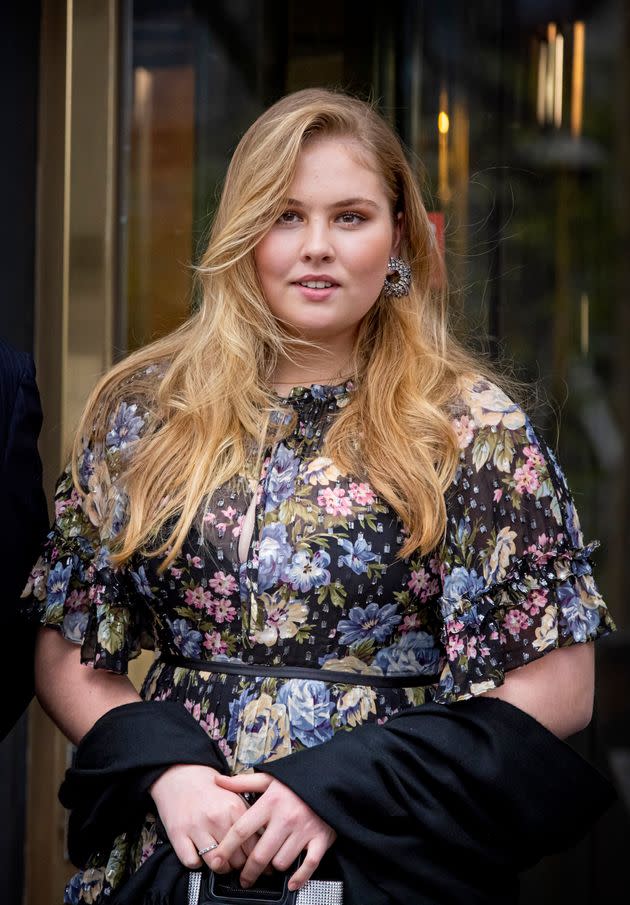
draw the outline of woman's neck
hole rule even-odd
[[[294,386],[310,386],[314,384],[331,385],[339,384],[352,375],[354,369],[351,362],[352,352],[344,343],[343,347],[330,349],[328,355],[324,353],[308,357],[303,353],[293,358],[279,358],[271,382],[274,387],[282,393]]]

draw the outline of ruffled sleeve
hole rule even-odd
[[[129,571],[124,567],[113,567],[110,557],[111,543],[123,524],[127,502],[118,478],[122,459],[133,452],[133,445],[144,426],[145,418],[138,405],[122,402],[112,420],[103,445],[85,444],[77,464],[82,495],[73,484],[71,464],[67,465],[56,485],[54,522],[22,595],[23,608],[28,618],[59,630],[66,639],[81,645],[81,662],[118,673],[126,673],[128,661],[154,645],[150,616],[140,595],[134,594]]]
[[[591,557],[598,543],[584,544],[576,509],[560,466],[549,449],[538,438],[526,414],[495,385],[479,379],[455,407],[453,423],[459,439],[462,460],[447,498],[448,533],[441,552],[442,590],[440,601],[445,662],[435,700],[446,703],[480,694],[503,683],[506,671],[524,665],[559,647],[591,641],[614,630],[614,624],[592,576]]]

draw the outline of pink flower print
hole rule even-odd
[[[224,622],[232,622],[236,615],[236,609],[230,605],[228,600],[224,598],[213,600],[212,615],[216,622],[220,624]]]
[[[222,570],[214,573],[213,577],[209,580],[208,584],[213,590],[217,594],[224,597],[228,597],[238,590],[238,584],[235,578],[231,574],[226,575]]]
[[[499,488],[494,491],[493,498],[494,502],[498,502],[501,500],[503,493],[503,489]]]
[[[193,706],[193,702],[189,699],[185,699],[184,704],[184,705],[188,712],[192,713]]]
[[[419,595],[426,589],[430,577],[428,572],[422,567],[419,570],[411,572],[411,578],[408,582],[408,586],[413,593]]]
[[[184,594],[185,603],[189,606],[195,609],[204,609],[211,613],[214,603],[214,601],[211,593],[200,586],[185,590],[185,596]]]
[[[369,506],[373,504],[376,498],[374,493],[368,483],[358,483],[352,482],[349,486],[349,495],[357,504],[362,505]]]
[[[523,450],[524,455],[525,455],[532,467],[539,467],[544,465],[544,459],[540,451],[537,447],[527,446]]]
[[[213,739],[219,737],[220,733],[220,724],[218,719],[214,713],[208,713],[205,720],[200,724]]]
[[[239,516],[237,520],[237,524],[232,528],[232,536],[235,538],[239,538],[242,532],[242,527],[245,516],[244,514]]]
[[[469,446],[472,441],[474,434],[474,422],[468,415],[464,415],[458,419],[454,419],[453,425],[457,436],[459,448],[462,450]]]
[[[453,660],[457,659],[464,649],[464,642],[459,636],[455,635],[450,637],[446,649],[447,655],[449,660]]]
[[[520,610],[517,609],[513,609],[508,611],[502,625],[514,638],[518,638],[520,636],[520,632],[528,626],[529,622],[528,616]]]
[[[73,487],[70,496],[66,499],[60,499],[55,501],[55,517],[59,517],[67,509],[74,509],[78,508],[80,501],[76,488]]]
[[[88,598],[87,592],[84,590],[77,590],[75,589],[66,597],[66,604],[67,608],[73,611],[83,608],[87,602]]]
[[[219,738],[215,740],[219,748],[227,759],[230,759],[232,756],[232,751],[227,741],[223,738]]]
[[[413,613],[404,617],[403,623],[400,629],[403,634],[409,631],[417,631],[420,627],[419,620],[419,616],[417,613]]]
[[[217,522],[215,526],[219,538],[221,538],[224,536],[228,526],[226,522]]]
[[[421,599],[425,601],[439,594],[440,590],[440,585],[437,579],[433,578],[428,584],[425,590],[421,595]]]
[[[186,554],[186,558],[188,563],[190,567],[194,568],[199,569],[203,568],[203,563],[202,559],[198,556],[191,556],[190,554]]]
[[[537,615],[541,610],[545,609],[547,604],[548,590],[534,590],[528,594],[527,598],[523,602],[524,609],[528,611],[531,616]]]
[[[542,550],[536,545],[532,544],[527,548],[526,552],[531,555],[537,564],[545,564],[555,555],[555,551],[553,549],[549,549],[546,551]]]
[[[203,518],[203,523],[211,525],[215,523],[216,519],[216,514],[212,512],[207,512]]]
[[[228,506],[228,508],[224,510],[221,510],[222,514],[230,521],[233,521],[235,516],[237,515],[237,511],[233,506]]]
[[[478,655],[477,646],[478,639],[477,636],[473,636],[469,638],[466,647],[466,655],[468,659],[476,659]]]
[[[540,481],[538,476],[529,463],[528,463],[516,469],[514,473],[515,487],[518,494],[530,493],[534,493],[540,485]]]
[[[169,571],[173,577],[173,578],[178,579],[181,577],[182,573],[183,570],[179,568],[172,566],[171,566]]]
[[[430,558],[428,565],[431,571],[436,575],[441,576],[443,568],[443,564],[437,555]]]
[[[204,636],[203,646],[210,651],[211,655],[224,654],[227,650],[227,644],[221,637],[220,632],[216,631],[214,632],[206,632]]]
[[[324,507],[326,512],[330,515],[335,516],[347,516],[351,513],[352,509],[349,498],[346,498],[346,491],[342,488],[334,488],[327,487],[317,496],[317,501],[319,505]]]

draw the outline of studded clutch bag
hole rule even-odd
[[[269,877],[262,875],[255,886],[244,889],[240,886],[237,872],[220,876],[208,870],[190,871],[188,891],[188,905],[212,905],[217,902],[226,905],[291,905],[343,905],[343,885],[341,881],[314,880],[308,881],[300,891],[288,890],[288,880],[292,872],[277,873]]]

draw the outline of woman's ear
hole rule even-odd
[[[398,257],[404,229],[404,217],[402,212],[398,212],[394,217],[394,225],[391,252],[391,257]]]

